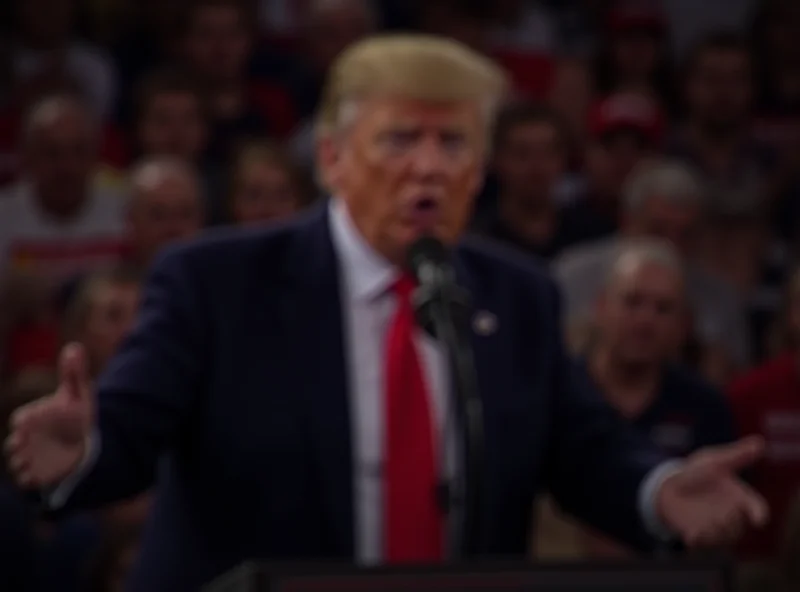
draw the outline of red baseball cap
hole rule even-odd
[[[663,138],[665,123],[664,116],[658,104],[648,96],[640,93],[627,92],[613,93],[597,102],[590,108],[588,124],[588,130],[591,136],[596,139],[613,132],[631,129],[639,132],[649,141],[654,144],[659,144]]]
[[[608,25],[612,32],[622,32],[634,29],[649,29],[664,32],[668,26],[667,18],[660,0],[616,0],[610,9]]]

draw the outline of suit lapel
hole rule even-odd
[[[315,473],[321,476],[320,498],[325,507],[336,548],[343,556],[354,557],[353,473],[350,406],[343,334],[338,265],[330,238],[326,204],[311,214],[306,226],[296,235],[287,262],[293,289],[287,291],[283,306],[290,343],[297,359],[306,363],[299,373],[298,395],[306,398],[312,447],[316,464]]]

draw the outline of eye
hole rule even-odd
[[[401,130],[390,130],[381,134],[380,141],[387,147],[393,150],[399,151],[406,150],[412,147],[419,138],[420,135],[418,131],[414,130]]]
[[[464,133],[453,131],[449,131],[441,133],[440,139],[442,146],[449,152],[455,152],[461,150],[466,143],[466,137]]]

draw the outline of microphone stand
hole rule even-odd
[[[461,472],[456,472],[460,477],[459,488],[445,481],[439,493],[449,519],[457,509],[461,510],[461,520],[455,520],[455,542],[451,547],[454,560],[474,559],[481,554],[483,538],[481,526],[481,515],[485,464],[483,408],[479,394],[469,334],[469,317],[470,309],[468,293],[453,282],[422,283],[413,296],[418,323],[430,334],[445,346],[453,372],[454,382],[450,395],[454,398],[456,417],[456,427],[463,450]],[[443,464],[446,459],[447,433],[443,433]],[[445,419],[445,431],[448,423]]]

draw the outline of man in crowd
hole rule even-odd
[[[0,274],[3,284],[0,306],[0,341],[6,346],[8,338],[15,341],[9,366],[19,367],[35,362],[53,360],[57,334],[53,331],[54,297],[63,282],[96,266],[117,261],[123,249],[126,200],[120,184],[98,173],[96,156],[98,128],[85,103],[67,95],[45,98],[33,108],[26,122],[23,143],[24,158],[22,179],[10,187],[0,199]],[[12,338],[8,332],[18,330]]]
[[[560,251],[562,240],[559,206],[555,201],[555,188],[566,171],[568,154],[568,136],[564,125],[555,113],[546,108],[527,104],[511,106],[499,115],[494,138],[494,168],[498,183],[497,208],[482,230],[487,236],[548,260]]]
[[[247,558],[333,558],[396,564],[442,561],[459,539],[451,536],[441,488],[460,496],[460,451],[445,404],[451,378],[442,346],[417,330],[411,296],[417,280],[405,270],[410,246],[429,234],[449,247],[459,282],[469,288],[480,322],[468,328],[484,417],[487,469],[476,547],[485,555],[525,555],[534,495],[547,485],[562,505],[593,526],[644,550],[653,547],[657,537],[679,537],[691,545],[724,544],[746,526],[767,520],[767,506],[734,475],[761,455],[761,441],[754,438],[675,463],[627,428],[593,391],[574,382],[561,345],[557,288],[538,266],[469,241],[461,242],[488,155],[490,120],[508,85],[497,66],[464,46],[444,38],[405,35],[373,38],[348,48],[334,65],[319,119],[319,174],[335,198],[310,215],[262,233],[217,237],[172,251],[153,270],[137,328],[97,386],[97,399],[86,378],[85,355],[79,346],[66,347],[61,362],[61,383],[55,394],[16,412],[6,448],[13,473],[21,486],[47,490],[50,506],[97,506],[151,487],[158,462],[167,454],[151,520],[129,590],[153,592],[193,590]],[[437,460],[439,443],[452,452]]]
[[[674,160],[655,160],[644,163],[632,173],[623,191],[621,225],[619,233],[613,237],[593,242],[566,252],[555,262],[555,272],[565,295],[567,329],[578,345],[590,328],[593,309],[618,250],[621,239],[653,237],[667,240],[675,247],[686,265],[686,278],[690,312],[688,337],[697,337],[701,346],[700,361],[708,376],[722,383],[729,377],[732,368],[743,365],[747,359],[747,334],[743,307],[731,294],[730,288],[692,264],[691,259],[697,233],[701,226],[705,203],[705,194],[699,182],[688,168]]]
[[[589,112],[587,145],[584,151],[585,181],[582,188],[577,186],[574,197],[563,196],[573,202],[563,211],[562,224],[565,240],[573,245],[609,236],[617,230],[619,222],[619,207],[623,184],[631,171],[643,160],[654,155],[659,150],[663,137],[663,116],[658,105],[647,95],[632,93],[616,93],[596,102]]]
[[[127,224],[129,244],[128,262],[141,270],[146,270],[158,254],[171,243],[192,238],[201,233],[203,220],[203,205],[200,185],[193,165],[179,159],[168,157],[153,157],[140,162],[134,169],[130,177],[131,192]]]
[[[679,255],[667,244],[647,241],[633,241],[623,246],[613,264],[597,306],[597,334],[586,356],[576,363],[576,374],[579,380],[590,381],[619,413],[660,448],[674,456],[683,457],[701,448],[732,442],[735,438],[732,414],[723,395],[699,376],[675,361],[685,336],[689,312],[686,300],[684,275]],[[606,554],[617,545],[604,544],[595,537],[592,551]]]
[[[775,520],[766,530],[751,533],[744,539],[741,551],[743,557],[752,560],[763,560],[773,558],[783,544],[790,506],[800,490],[800,375],[798,361],[800,347],[800,272],[795,272],[788,285],[785,317],[781,319],[780,330],[782,334],[781,353],[737,380],[730,387],[730,400],[740,432],[745,435],[759,434],[767,441],[766,458],[750,472],[752,484],[769,500],[774,512]]]

